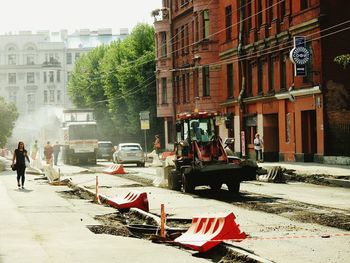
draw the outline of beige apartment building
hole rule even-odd
[[[72,106],[67,93],[67,84],[69,80],[69,76],[74,67],[74,63],[81,55],[102,44],[108,44],[115,40],[122,40],[128,35],[128,31],[124,29],[121,30],[119,35],[112,34],[112,29],[100,29],[96,31],[91,31],[88,29],[81,29],[69,35],[66,29],[59,32],[41,31],[34,33],[30,31],[22,31],[17,34],[10,34],[0,35],[0,96],[4,97],[6,101],[15,103],[21,116],[29,115],[46,106],[52,106],[60,108],[69,108]]]

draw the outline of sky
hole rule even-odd
[[[73,33],[76,29],[85,29],[96,30],[100,28],[112,28],[114,34],[119,34],[120,28],[128,28],[130,32],[137,23],[144,23],[153,24],[153,17],[151,17],[151,11],[162,7],[162,0],[55,0],[1,0],[0,30],[0,34],[29,30],[33,32],[40,30],[58,31],[62,29],[67,29],[69,33]]]

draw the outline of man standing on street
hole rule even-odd
[[[57,167],[58,156],[60,152],[60,148],[61,146],[58,142],[57,140],[56,143],[53,147],[54,161],[54,165],[56,165]]]
[[[45,147],[44,148],[44,153],[46,161],[46,164],[52,165],[52,160],[53,148],[49,141],[48,141]]]

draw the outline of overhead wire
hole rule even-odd
[[[258,50],[258,51],[241,56],[234,59],[230,58],[216,62],[206,64],[202,64],[198,67],[210,66],[217,66],[239,61],[242,60],[247,60],[252,59],[257,57],[257,55],[262,56],[281,51],[283,50],[292,48],[294,45],[292,44],[293,40],[290,41],[276,44],[278,46],[270,46],[264,49]],[[305,36],[306,38],[311,36],[314,35],[320,34],[321,32],[330,30],[345,24],[350,23],[350,20],[346,20],[348,21],[345,21],[329,27],[313,33],[311,33]],[[349,27],[347,27],[339,30],[319,37],[306,40],[306,42],[309,42],[320,39],[320,38],[339,33],[345,30],[349,29]],[[186,71],[191,70],[195,68],[199,68],[195,66],[193,67],[192,67],[172,69],[169,71]],[[284,45],[283,48],[278,48],[282,45]],[[266,51],[268,52],[263,52]]]
[[[281,49],[275,50],[271,48],[277,48],[281,45],[285,45],[288,43],[286,42],[283,43],[280,43],[276,46],[271,46],[253,53],[251,53],[241,57],[241,59],[245,59],[255,58],[257,54],[261,55],[261,56],[286,49],[292,46],[285,46]],[[219,62],[210,63],[205,65],[199,65],[202,66],[220,65],[227,64],[233,62],[239,61],[239,59],[234,60],[230,59],[222,60]],[[250,16],[245,18],[239,22],[240,23],[245,21],[258,14],[267,10],[268,9],[285,1],[286,0],[280,0],[280,1],[260,11],[255,13]],[[350,20],[346,21],[314,33],[312,33],[306,36],[307,38],[311,35],[318,34],[323,31],[332,29],[333,28],[349,22]],[[119,98],[125,97],[130,92],[130,96],[134,94],[141,89],[138,89],[136,86],[134,89],[125,94],[121,95]],[[213,36],[224,31],[228,28],[232,27],[239,24],[235,23],[208,36]],[[187,71],[195,67],[188,67],[190,68],[172,69],[169,71]],[[251,3],[253,1],[250,1],[243,6],[237,9],[232,12],[238,12],[236,11]],[[329,35],[325,35],[314,39],[308,40],[308,42],[328,36]],[[141,58],[141,57],[136,60],[125,63],[127,64],[133,63]],[[330,35],[336,34],[338,31],[330,33]],[[169,41],[173,40],[176,36],[175,34]],[[189,47],[193,45],[198,42],[193,42]],[[349,29],[347,28],[339,31],[340,32]],[[263,53],[261,52],[267,50],[271,51]],[[145,64],[151,61],[151,60],[143,62]],[[156,82],[154,80],[149,83]],[[175,52],[176,51],[172,51],[171,54]],[[181,30],[177,33],[180,34]],[[204,9],[200,11],[204,12]],[[142,66],[142,63],[138,64]],[[147,87],[150,84],[146,84]],[[212,0],[207,6],[213,1]],[[194,16],[193,20],[196,18]],[[161,48],[160,46],[157,50]],[[103,101],[108,101],[107,99]],[[184,49],[183,48],[178,50]]]

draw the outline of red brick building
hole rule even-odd
[[[350,52],[350,24],[349,15],[350,1],[312,0],[206,0],[180,0],[176,1],[164,0],[162,9],[156,18],[158,102],[157,107],[158,117],[163,117],[166,123],[167,141],[170,148],[173,140],[172,129],[175,113],[194,110],[215,110],[223,114],[232,125],[228,130],[223,123],[218,128],[221,137],[235,137],[235,152],[254,157],[253,141],[255,133],[260,133],[264,140],[264,156],[267,161],[285,160],[292,161],[322,161],[326,155],[341,155],[350,156],[350,80],[349,69],[344,69],[333,62],[335,56]],[[309,58],[304,76],[295,76],[295,69],[290,57],[290,52],[293,48],[293,39],[296,35],[305,37]]]

